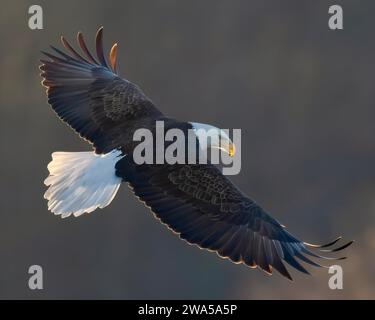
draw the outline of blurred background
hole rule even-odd
[[[0,298],[43,299],[47,298],[142,299],[319,299],[375,298],[375,169],[375,37],[375,1],[302,1],[298,0],[206,1],[141,0],[127,1],[18,1],[2,0],[0,15],[0,215]],[[214,254],[188,245],[158,222],[124,185],[110,207],[77,218],[61,219],[48,212],[43,181],[48,173],[46,167],[53,151],[87,151],[91,148],[58,119],[47,104],[38,69],[41,50],[48,50],[48,44],[58,45],[61,33],[73,42],[77,31],[82,30],[91,48],[96,30],[101,25],[105,26],[104,39],[107,49],[114,41],[119,43],[118,61],[121,75],[138,84],[165,114],[179,119],[213,124],[220,128],[242,128],[242,172],[231,178],[240,188],[268,210],[295,235],[307,242],[326,242],[341,234],[348,240],[353,239],[357,242],[344,253],[350,258],[340,263],[344,270],[344,289],[332,291],[328,286],[329,273],[326,269],[311,269],[312,277],[291,271],[296,282],[290,283],[278,274],[271,276],[219,258]],[[328,7],[333,4],[342,5],[344,12],[344,31],[333,31],[328,28]],[[42,265],[44,272],[44,290],[31,291],[28,287],[28,267],[33,264]],[[29,30],[28,25],[28,7],[33,4],[40,4],[44,11],[44,30]]]

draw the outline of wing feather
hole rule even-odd
[[[117,163],[116,174],[128,182],[135,195],[148,206],[159,220],[179,235],[181,239],[205,249],[216,252],[220,257],[227,258],[236,263],[242,263],[252,268],[257,266],[268,274],[272,274],[274,268],[282,275],[292,281],[292,278],[284,263],[305,274],[309,273],[300,261],[314,267],[325,267],[305,256],[310,255],[316,258],[325,260],[327,258],[316,254],[307,249],[305,243],[293,236],[280,224],[258,205],[240,192],[226,177],[222,176],[219,170],[213,166],[207,165],[135,165],[128,155]],[[345,249],[346,245],[336,249]],[[328,259],[338,259],[332,257]],[[331,245],[338,242],[334,241]]]
[[[86,63],[90,64],[90,62],[77,52],[63,36],[61,36],[61,41],[64,47],[75,57],[79,60]]]
[[[104,54],[103,41],[103,27],[102,27],[97,31],[96,38],[96,50],[97,56],[102,66],[109,68],[106,61]]]
[[[145,119],[153,119],[161,116],[161,113],[137,86],[125,79],[121,79],[117,74],[117,45],[113,46],[109,54],[110,68],[107,63],[104,55],[103,38],[103,28],[100,28],[96,35],[96,48],[97,60],[89,51],[84,40],[82,33],[78,32],[77,41],[84,55],[77,52],[65,38],[61,36],[61,42],[66,51],[65,52],[51,45],[54,54],[42,51],[50,60],[42,59],[40,68],[43,79],[42,83],[47,89],[48,101],[57,115],[84,139],[93,144],[97,153],[106,153],[115,148],[122,148],[127,144],[137,126],[134,120]],[[138,123],[143,128],[144,120]]]
[[[78,32],[77,37],[78,44],[79,44],[82,50],[86,56],[89,61],[94,64],[99,65],[99,64],[96,60],[92,55],[88,49],[84,40],[84,37],[82,33],[80,32]]]

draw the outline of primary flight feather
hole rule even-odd
[[[325,245],[312,245],[299,240],[291,234],[262,208],[243,193],[213,164],[136,164],[131,154],[138,143],[132,139],[136,129],[147,128],[154,133],[156,121],[164,121],[166,128],[177,128],[184,131],[215,126],[179,121],[165,116],[142,91],[139,87],[117,74],[117,44],[112,45],[107,62],[103,48],[103,27],[96,34],[96,58],[87,48],[82,33],[78,33],[77,40],[81,53],[74,49],[65,38],[60,37],[66,53],[52,46],[55,54],[43,52],[49,59],[41,60],[42,83],[47,89],[48,101],[57,115],[83,138],[93,145],[94,152],[54,152],[48,168],[50,175],[44,182],[49,187],[45,194],[50,211],[65,218],[71,215],[77,216],[109,205],[122,182],[126,182],[134,193],[154,214],[158,219],[185,240],[202,248],[217,252],[220,256],[253,268],[258,267],[268,273],[275,269],[289,279],[293,279],[284,264],[288,264],[301,272],[308,273],[300,261],[315,266],[322,266],[310,258],[327,260],[336,258],[324,257],[308,249],[309,247],[326,252],[334,252],[344,249],[353,242],[347,243],[335,249],[319,249],[334,245],[341,237]],[[233,150],[230,139],[221,133],[217,139],[225,142],[229,153]]]

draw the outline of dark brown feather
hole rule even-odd
[[[97,56],[102,66],[108,67],[104,54],[103,41],[103,27],[102,27],[97,31],[96,38],[96,50]]]
[[[77,40],[82,50],[86,56],[87,58],[90,62],[98,65],[99,64],[96,60],[92,55],[88,49],[84,40],[83,34],[80,32],[78,32],[77,35]]]
[[[134,131],[154,123],[157,118],[163,115],[136,85],[125,79],[119,78],[107,64],[104,58],[103,49],[102,28],[97,31],[96,46],[100,65],[88,50],[81,33],[78,33],[78,42],[86,58],[80,55],[68,42],[63,36],[61,40],[66,52],[51,46],[56,55],[47,52],[43,52],[50,60],[42,60],[41,70],[43,79],[42,83],[47,89],[48,100],[56,114],[83,138],[93,144],[97,153],[105,153],[117,148],[122,149],[125,153],[130,151],[134,143],[132,138]],[[111,66],[116,68],[116,48],[112,52],[111,62],[115,65]]]
[[[111,67],[113,72],[117,74],[117,43],[115,43],[112,47],[110,51],[109,58]]]
[[[90,62],[80,55],[69,43],[62,35],[61,37],[61,41],[65,48],[71,52],[78,60],[88,63],[90,63]]]
[[[310,254],[304,243],[294,237],[282,226],[259,206],[239,191],[216,167],[209,165],[136,165],[132,162],[131,157],[125,157],[116,164],[116,174],[128,182],[135,194],[149,206],[157,218],[175,232],[183,239],[190,243],[217,253],[221,257],[227,258],[236,263],[243,263],[250,267],[258,267],[269,274],[275,269],[288,279],[293,280],[283,262],[284,261],[302,273],[310,274],[298,260],[316,267],[323,267],[305,256]],[[318,260],[327,258],[313,254]]]

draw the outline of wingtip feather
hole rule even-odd
[[[85,55],[86,57],[90,62],[95,64],[99,64],[96,60],[92,55],[88,49],[85,42],[83,34],[80,30],[77,34],[77,41],[81,49]]]
[[[109,58],[110,64],[113,71],[113,72],[117,73],[117,51],[118,45],[116,42],[112,47],[110,51]]]
[[[108,66],[104,55],[103,42],[103,27],[100,27],[97,32],[96,35],[96,52],[100,63],[104,66],[108,68]]]

